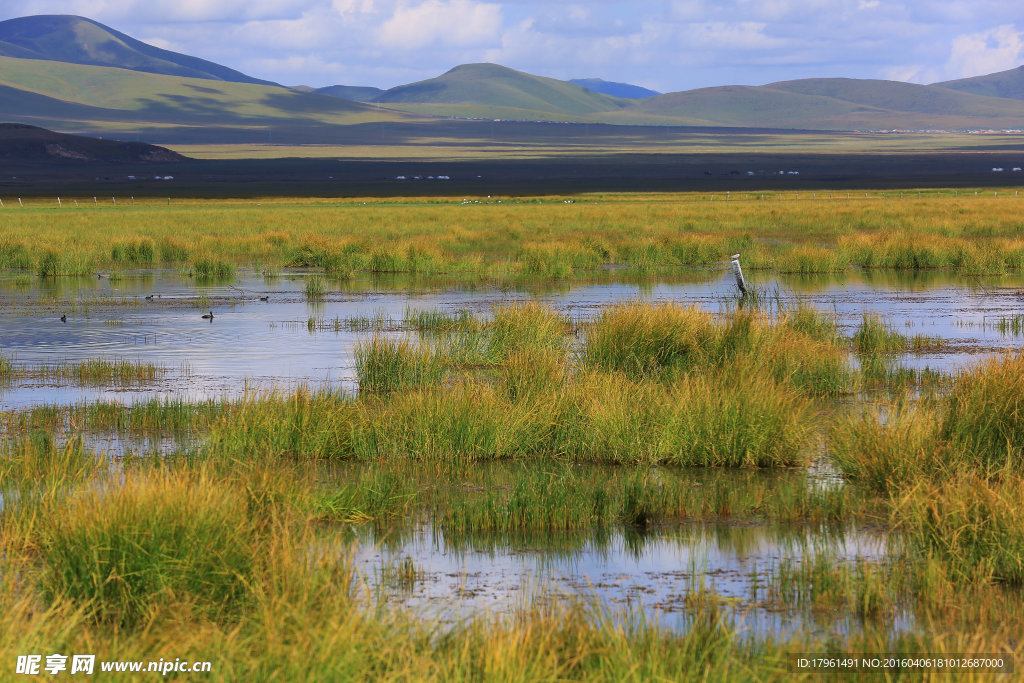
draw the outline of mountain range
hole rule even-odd
[[[339,85],[322,88],[287,88],[205,60],[148,45],[88,18],[47,14],[0,22],[0,109],[5,120],[76,132],[122,134],[130,130],[153,141],[182,143],[281,142],[308,144],[366,140],[369,131],[428,128],[441,118],[596,123],[628,125],[744,127],[833,130],[928,129],[1024,129],[1024,67],[977,77],[924,85],[872,79],[815,78],[752,86],[734,85],[660,94],[637,86],[594,79],[559,80],[522,72],[494,64],[464,64],[431,79],[387,89]]]

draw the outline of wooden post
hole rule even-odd
[[[739,260],[740,254],[733,254],[731,263],[737,286],[741,292],[741,296],[746,296],[747,292],[747,287],[742,272]]]

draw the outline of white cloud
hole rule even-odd
[[[469,0],[427,0],[419,4],[400,3],[392,16],[381,25],[378,36],[384,45],[405,50],[409,50],[436,44],[461,46],[482,45],[495,42],[499,38],[503,19],[500,5]]]
[[[1014,25],[1005,24],[983,32],[961,35],[953,39],[951,47],[951,54],[946,67],[948,75],[952,78],[975,76],[1010,69],[1020,65],[1024,58],[1024,32],[1018,31]]]

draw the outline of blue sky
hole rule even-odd
[[[218,62],[249,74],[291,85],[371,85],[386,87],[433,77],[460,63],[487,61],[554,78],[596,77],[638,84],[664,92],[727,84],[760,84],[803,77],[883,78],[925,83],[1004,70],[1024,64],[1024,2],[1017,0],[664,0],[567,2],[446,0],[5,0],[0,6],[0,19],[35,14],[76,14],[87,16],[144,41]]]

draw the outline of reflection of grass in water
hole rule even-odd
[[[1024,314],[1019,314],[1008,318],[1002,317],[996,325],[996,329],[1005,336],[1021,336],[1024,332]]]
[[[1021,507],[1019,379],[1024,375],[1015,359],[995,360],[957,377],[952,387],[883,422],[874,414],[846,425],[831,402],[816,400],[839,373],[814,368],[844,352],[829,321],[801,312],[736,311],[695,323],[698,334],[676,323],[687,311],[622,312],[649,339],[664,330],[647,319],[666,316],[667,346],[696,338],[688,353],[662,354],[659,346],[596,326],[578,330],[544,311],[506,311],[502,323],[460,322],[410,342],[410,350],[435,349],[444,363],[444,377],[415,388],[351,397],[305,391],[192,404],[164,399],[126,407],[100,403],[64,408],[41,406],[2,418],[15,441],[0,459],[0,481],[5,493],[0,546],[9,570],[0,577],[0,651],[103,640],[124,654],[203,657],[215,641],[220,665],[299,679],[324,678],[351,669],[398,676],[543,678],[747,676],[758,680],[781,676],[789,652],[885,652],[906,654],[992,651],[1021,655]],[[807,609],[865,620],[865,630],[770,641],[757,632],[742,640],[711,587],[684,600],[690,632],[670,635],[649,625],[626,628],[579,611],[522,613],[509,623],[472,618],[452,635],[352,601],[349,552],[332,542],[333,522],[372,522],[374,528],[399,529],[408,521],[432,521],[457,548],[594,544],[611,528],[629,529],[634,552],[643,553],[644,527],[687,521],[799,521],[802,536],[870,517],[876,506],[886,509],[901,538],[890,552],[891,563],[836,563],[825,552],[803,564],[777,568],[759,597],[773,609]],[[51,432],[98,427],[139,434],[205,434],[209,440],[191,453],[127,462],[115,508],[100,514],[108,489],[96,480],[98,458],[30,431],[41,427]],[[704,470],[697,475],[664,463],[801,465],[815,434],[827,421],[832,453],[850,484],[822,488],[798,471]],[[588,334],[608,337],[610,351],[593,357],[608,366],[583,366]],[[915,633],[893,636],[893,615],[906,610],[922,627]],[[349,461],[328,484],[312,464],[322,460]],[[742,532],[713,536],[720,547],[752,550]],[[194,542],[206,556],[181,545]],[[91,562],[98,552],[111,562]],[[928,624],[943,623],[940,636]]]

